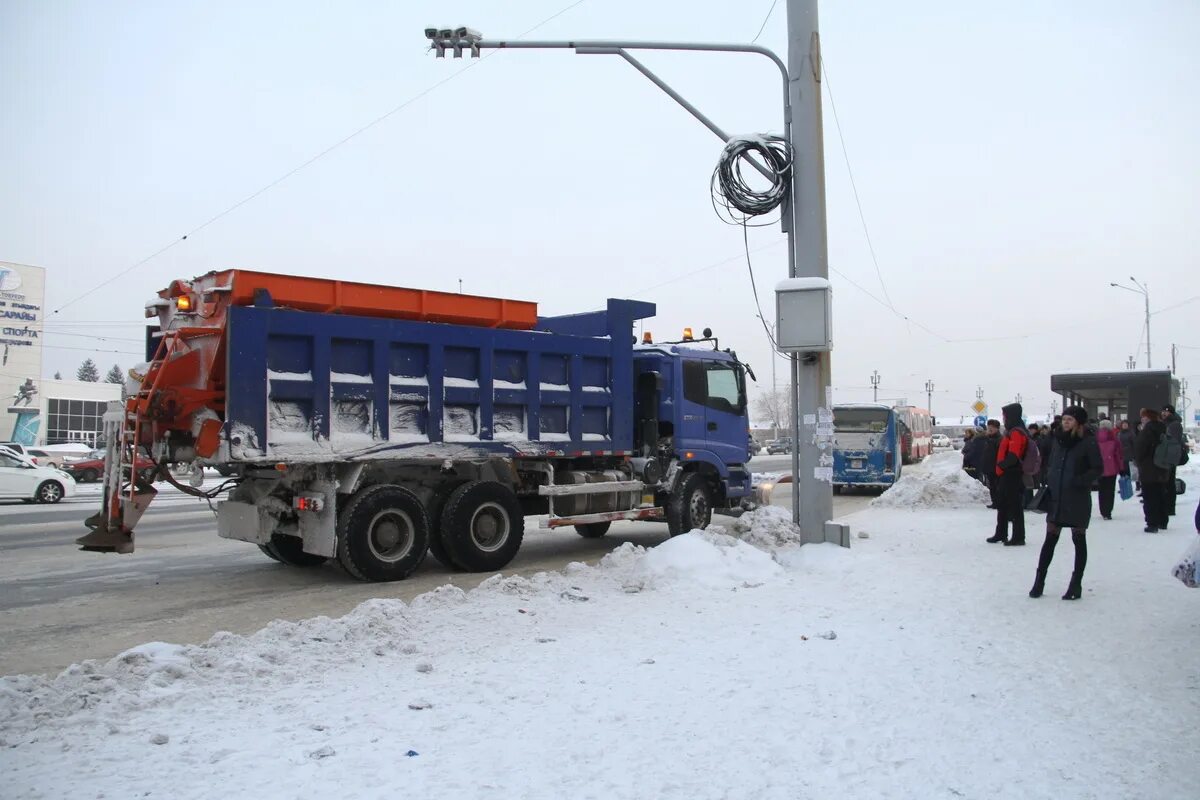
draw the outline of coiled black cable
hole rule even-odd
[[[782,137],[771,135],[734,137],[725,145],[711,179],[712,200],[714,209],[722,220],[730,224],[747,225],[750,218],[768,214],[780,206],[789,191],[792,174],[792,149]],[[754,189],[743,174],[747,168],[769,181],[769,185],[762,189]],[[754,155],[770,176],[762,176],[752,164],[744,163]]]

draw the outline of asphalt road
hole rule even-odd
[[[201,642],[221,630],[247,634],[278,618],[295,620],[318,615],[341,616],[366,599],[388,596],[407,600],[448,582],[469,589],[490,575],[449,573],[430,556],[412,577],[399,583],[371,584],[354,581],[333,564],[305,570],[270,561],[254,545],[217,538],[214,515],[202,501],[164,491],[138,525],[137,552],[126,556],[81,552],[72,541],[85,532],[81,521],[98,507],[97,494],[85,487],[82,495],[55,506],[0,505],[0,674],[53,672],[85,658],[107,658],[146,641]],[[667,539],[665,523],[616,523],[603,539],[583,539],[570,530],[555,532],[539,530],[535,518],[527,519],[524,546],[504,573],[525,575],[562,568],[571,561],[595,562],[625,541],[651,547]],[[779,472],[787,469],[788,456],[753,459],[755,472]],[[864,496],[835,497],[835,514],[843,515],[859,509],[871,498]],[[787,490],[777,492],[773,502],[787,506],[791,501]]]

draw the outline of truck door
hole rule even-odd
[[[746,462],[748,446],[744,378],[739,366],[730,362],[698,359],[684,361],[684,390],[687,415],[703,416],[703,425],[697,435],[687,439],[691,444],[681,443],[685,447],[693,447],[713,452],[726,464],[742,464]]]

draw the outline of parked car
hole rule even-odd
[[[0,448],[4,448],[25,458],[32,459],[36,465],[39,460],[31,454],[30,450],[27,446],[14,442],[0,442]]]
[[[64,464],[63,469],[80,483],[90,483],[103,479],[105,461],[101,451],[100,456],[72,462]],[[156,468],[154,462],[147,458],[138,455],[135,465],[136,470],[147,480],[152,476]]]
[[[27,453],[38,466],[49,466],[61,469],[65,461],[65,456],[61,453],[55,453],[37,448],[27,449]]]
[[[53,504],[74,493],[76,483],[66,472],[51,467],[39,466],[26,456],[4,446],[0,446],[0,499],[18,499],[30,502]]]
[[[777,454],[789,454],[792,450],[792,442],[791,438],[779,438],[769,442],[766,449],[767,453],[772,455]]]
[[[950,449],[953,447],[953,443],[950,438],[950,437],[945,434],[933,434],[932,439],[932,447],[935,449]]]

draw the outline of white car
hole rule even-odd
[[[935,449],[949,449],[953,447],[953,443],[947,435],[943,434],[934,434],[932,437],[932,447]]]
[[[38,466],[29,459],[6,447],[0,447],[0,500],[17,499],[42,503],[53,504],[74,493],[76,486],[74,479],[63,471],[49,467]]]

